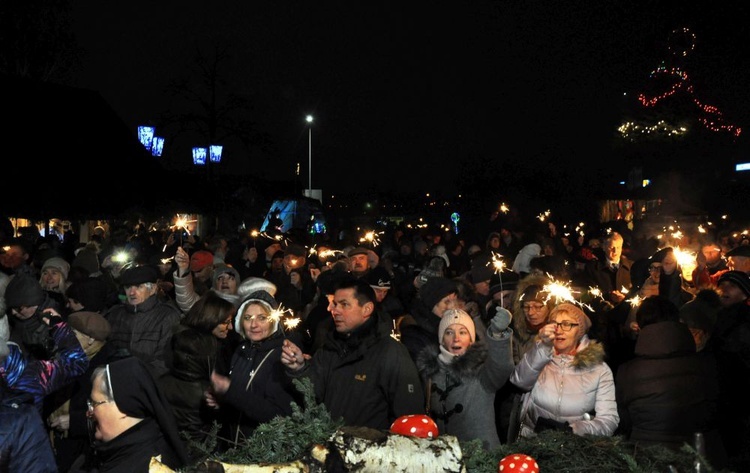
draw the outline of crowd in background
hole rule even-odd
[[[34,228],[4,236],[0,259],[2,395],[3,426],[26,425],[22,435],[0,433],[0,459],[16,471],[146,471],[150,456],[159,454],[174,469],[197,461],[204,452],[197,448],[219,425],[217,451],[237,447],[262,423],[291,413],[291,402],[302,403],[292,379],[309,377],[320,402],[348,424],[387,430],[399,415],[428,413],[443,432],[465,440],[479,439],[487,449],[550,429],[581,435],[621,435],[638,446],[656,444],[678,449],[698,432],[705,436],[706,456],[715,467],[742,470],[750,465],[750,410],[739,387],[750,371],[750,241],[743,229],[648,233],[619,220],[585,231],[560,228],[548,221],[521,222],[495,214],[474,229],[416,228],[391,225],[365,236],[352,231],[329,235],[273,229],[257,236],[244,231],[227,234],[183,234],[180,229],[149,230],[140,222],[96,228],[86,242],[67,231],[42,236]]]

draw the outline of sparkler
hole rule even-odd
[[[549,209],[541,213],[536,217],[539,221],[543,222],[547,219],[548,219],[551,214],[551,212]]]
[[[381,234],[384,232],[367,231],[359,240],[360,243],[368,242],[372,247],[376,247],[380,242],[379,238],[379,234]]]
[[[254,229],[250,232],[250,236],[252,237],[253,241],[253,246],[255,249],[256,245],[256,242],[257,238],[259,235],[260,234],[258,230]]]
[[[509,208],[505,203],[501,203],[499,207],[500,212],[507,214],[508,213],[510,209]]]
[[[499,276],[500,286],[500,301],[501,307],[504,307],[503,298],[502,273],[507,267],[502,259],[502,255],[498,253],[492,252],[492,259],[487,263],[487,267],[488,266],[492,265],[496,274]]]
[[[627,299],[626,302],[630,303],[631,307],[637,307],[642,303],[644,299],[638,295],[636,295],[630,299]]]
[[[395,339],[396,341],[400,341],[401,339],[401,335],[398,331],[397,327],[396,320],[393,320],[392,323],[393,327],[391,332],[390,334],[391,338]]]
[[[592,307],[578,300],[575,295],[578,294],[578,291],[573,291],[569,282],[560,282],[548,275],[551,279],[550,283],[546,284],[543,288],[543,292],[549,293],[545,301],[546,302],[553,298],[556,304],[562,302],[568,302],[574,304],[592,311]]]

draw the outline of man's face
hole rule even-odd
[[[124,287],[124,291],[127,298],[127,302],[132,305],[137,305],[143,303],[150,297],[156,293],[157,287],[155,283],[143,283],[138,285],[126,286]]]
[[[354,296],[355,292],[353,288],[337,289],[334,294],[331,313],[335,324],[336,331],[340,333],[348,333],[354,330],[367,321],[371,315],[375,305],[370,301],[361,306],[358,301]]]
[[[745,301],[748,297],[740,288],[730,281],[721,281],[718,286],[718,292],[720,296],[720,302],[723,307],[727,307]]]
[[[438,303],[434,305],[432,309],[432,313],[441,318],[447,310],[456,308],[457,300],[457,293],[451,293],[441,299]]]
[[[358,254],[350,257],[349,260],[350,270],[354,273],[361,273],[366,272],[369,266],[368,263],[368,258],[366,254]]]
[[[706,265],[714,265],[720,261],[721,257],[721,249],[715,245],[706,245],[702,247],[701,251],[706,261]]]
[[[17,245],[12,245],[6,248],[6,252],[0,256],[0,261],[2,265],[8,268],[15,269],[22,265],[28,258],[28,254],[24,251],[22,247]]]
[[[622,252],[622,248],[623,242],[619,240],[607,240],[603,249],[609,260],[614,263],[619,263],[621,256]]]

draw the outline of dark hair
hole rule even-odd
[[[648,325],[655,323],[668,321],[679,322],[679,308],[665,296],[657,295],[645,298],[641,303],[636,313],[636,321],[641,329]]]
[[[361,306],[369,302],[377,305],[377,301],[375,293],[371,286],[364,280],[352,277],[348,277],[335,282],[334,291],[342,289],[354,289],[354,296],[360,305]]]
[[[219,324],[225,321],[234,309],[234,304],[218,295],[213,289],[204,294],[190,309],[181,323],[185,325],[194,328],[200,332],[209,333]]]

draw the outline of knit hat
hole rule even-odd
[[[71,267],[80,267],[86,270],[90,276],[100,272],[100,266],[98,256],[95,250],[84,246],[77,254],[73,261]]]
[[[120,279],[121,284],[125,287],[130,286],[135,286],[146,283],[156,283],[158,278],[157,270],[152,266],[146,265],[128,268],[121,274]]]
[[[80,332],[93,338],[100,341],[105,341],[109,335],[111,330],[110,323],[100,313],[85,311],[71,313],[68,319],[68,325]]]
[[[238,283],[238,285],[240,281],[240,277],[238,271],[232,267],[223,263],[215,265],[214,270],[212,276],[212,284],[215,286],[220,275],[228,273],[231,274]]]
[[[374,289],[390,289],[393,279],[386,269],[380,266],[378,266],[368,272],[365,278],[369,285]]]
[[[446,311],[441,319],[438,330],[438,343],[442,344],[443,337],[445,332],[450,325],[459,324],[467,328],[470,333],[472,342],[476,341],[475,325],[470,315],[462,309],[451,309]]]
[[[269,293],[264,290],[259,290],[249,294],[240,305],[235,320],[235,331],[245,337],[244,332],[241,326],[241,321],[245,310],[248,304],[253,303],[260,303],[270,313],[278,309],[279,305],[277,301]],[[275,333],[278,328],[278,319],[271,319],[271,333]]]
[[[669,247],[666,247],[659,250],[650,257],[649,260],[661,263],[668,254],[673,252],[673,248]]]
[[[432,259],[426,267],[422,269],[418,275],[415,280],[415,286],[420,290],[427,281],[433,278],[439,277],[443,277],[444,273],[443,269],[444,265],[442,258],[436,258],[438,257]]]
[[[590,319],[583,311],[583,310],[574,304],[565,302],[557,305],[553,308],[549,315],[549,320],[553,320],[557,312],[565,312],[577,319],[577,323],[581,324],[581,328],[583,329],[583,333],[587,333],[592,324]]]
[[[245,297],[254,292],[262,290],[268,293],[272,296],[275,296],[277,289],[276,285],[264,278],[251,276],[245,279],[239,284],[237,293],[242,301]]]
[[[442,299],[450,294],[458,292],[457,283],[450,279],[443,277],[435,277],[429,279],[419,290],[419,296],[422,300],[427,308],[431,310]]]
[[[66,290],[66,295],[69,299],[73,299],[83,305],[86,310],[96,312],[102,311],[106,306],[108,294],[107,285],[103,280],[96,278],[87,278],[83,280],[75,282]]]
[[[207,266],[212,265],[214,260],[214,255],[210,252],[206,250],[199,250],[192,254],[190,260],[190,270],[196,272],[201,270]]]
[[[44,261],[43,266],[42,264],[41,272],[44,272],[44,270],[50,268],[58,270],[62,275],[63,279],[67,280],[70,269],[70,264],[61,257],[51,257]]]
[[[679,309],[680,320],[690,328],[694,328],[702,330],[707,333],[711,332],[716,321],[718,311],[720,307],[720,299],[718,295],[714,290],[709,289],[705,289],[698,292],[694,299],[682,305]]]
[[[45,294],[38,280],[31,276],[26,274],[16,274],[11,279],[6,288],[5,293],[6,306],[9,308],[25,306],[29,307],[41,305],[45,299]]]
[[[746,296],[750,297],[750,275],[741,271],[734,270],[723,273],[719,278],[717,284],[727,281],[733,284],[743,291]]]
[[[734,257],[739,256],[746,257],[750,257],[750,245],[742,244],[728,251],[725,255],[727,257]]]

